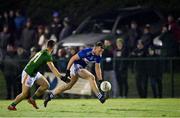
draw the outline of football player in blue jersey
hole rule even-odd
[[[98,79],[99,85],[103,80],[101,72],[100,62],[102,57],[102,54],[104,50],[104,46],[102,42],[97,42],[94,46],[93,48],[86,48],[79,51],[78,53],[71,57],[71,58],[68,63],[66,73],[66,78],[71,78],[71,81],[67,84],[63,86],[58,86],[53,92],[49,92],[45,97],[44,106],[46,107],[48,102],[57,95],[61,94],[63,91],[71,89],[73,85],[77,82],[78,78],[80,77],[89,81],[91,88],[94,93],[100,101],[102,103],[104,103],[106,99],[104,95],[104,93],[100,92],[100,91],[96,83],[95,76],[85,68],[88,64],[89,63],[95,63],[95,69],[96,75]]]

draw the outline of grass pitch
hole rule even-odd
[[[57,99],[50,101],[46,109],[43,106],[43,100],[37,100],[38,106],[39,104],[40,109],[36,110],[31,105],[27,103],[26,99],[17,106],[18,111],[9,111],[8,112],[7,107],[12,101],[4,100],[0,100],[0,117],[78,117],[76,118],[85,117],[104,117],[108,118],[119,117],[180,117],[180,99],[108,99],[105,104],[101,104],[97,99]]]

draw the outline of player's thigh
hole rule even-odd
[[[80,69],[78,72],[78,74],[81,78],[86,79],[91,78],[95,78],[93,74],[86,69]]]
[[[31,87],[29,87],[24,84],[22,84],[22,94],[24,95],[28,95],[30,88]]]
[[[45,86],[49,87],[49,83],[44,76],[42,76],[36,80],[36,84],[40,85],[41,86]]]

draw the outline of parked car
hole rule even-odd
[[[72,35],[66,38],[60,42],[63,46],[82,46],[93,45],[95,42],[107,39],[115,40],[114,39],[123,34],[123,32],[125,32],[131,21],[136,21],[141,28],[146,24],[150,24],[152,28],[153,33],[156,34],[160,32],[161,26],[164,21],[164,18],[162,14],[156,10],[152,8],[144,7],[131,7],[129,8],[124,8],[117,10],[115,10],[108,12],[100,14],[96,14],[92,16],[87,17],[77,28]]]

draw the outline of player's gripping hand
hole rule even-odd
[[[66,72],[65,76],[61,76],[61,80],[65,82],[65,83],[69,83],[71,80],[70,74],[70,70],[66,70]]]
[[[70,74],[70,70],[66,70],[65,78],[66,77],[67,78],[71,78]]]
[[[65,82],[65,83],[69,83],[71,80],[72,79],[68,78],[67,77],[62,75],[61,78],[61,80]]]
[[[71,81],[70,70],[66,70],[66,72],[65,76],[61,76],[61,81],[62,79],[65,83],[69,83]]]

